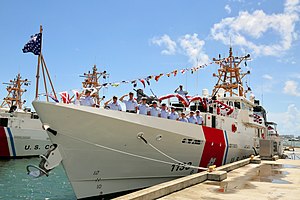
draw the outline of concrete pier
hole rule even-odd
[[[213,179],[218,181],[209,180],[209,172],[203,172],[164,183],[142,190],[117,198],[118,199],[159,199],[163,200],[186,199],[228,199],[232,200],[239,199],[286,199],[293,200],[300,199],[300,160],[281,159],[270,161],[263,160],[261,161],[257,158],[247,159],[226,165],[216,168],[216,171],[210,172],[210,173],[218,176]]]
[[[276,161],[262,161],[261,164],[249,164],[228,173],[227,175],[227,179],[221,182],[207,181],[168,195],[161,198],[161,200],[188,199],[224,199],[237,200],[244,199],[242,200],[251,199],[269,199],[286,199],[293,200],[300,199],[300,160],[286,160],[280,159]]]

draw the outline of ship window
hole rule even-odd
[[[0,126],[5,127],[7,127],[8,123],[8,118],[0,118]]]
[[[216,116],[212,115],[212,128],[216,128]]]
[[[39,119],[39,116],[35,113],[31,113],[31,119]]]
[[[12,105],[9,110],[9,113],[14,113],[12,112],[16,111],[17,107],[18,106]]]
[[[229,106],[233,106],[233,102],[231,101],[229,101]]]
[[[243,102],[242,104],[242,108],[244,111],[245,107],[245,104]]]
[[[240,102],[234,102],[234,106],[239,109],[240,109]]]

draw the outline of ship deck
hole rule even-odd
[[[300,149],[295,149],[296,153],[292,152],[285,153],[293,159],[279,159],[275,161],[263,160],[259,164],[251,163],[250,158],[217,168],[217,171],[227,171],[227,178],[222,181],[211,181],[207,179],[208,172],[203,172],[164,183],[142,190],[117,198],[118,199],[158,199],[162,200],[187,199],[228,199],[232,200],[239,199],[299,199],[300,193]]]

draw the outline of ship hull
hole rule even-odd
[[[114,193],[148,187],[156,184],[201,171],[198,167],[206,168],[211,165],[221,165],[243,159],[253,154],[254,133],[234,133],[230,131],[154,117],[116,111],[79,106],[35,101],[33,104],[44,125],[55,131],[47,132],[52,142],[59,145],[59,150],[63,158],[62,163],[78,199],[88,197],[106,195]],[[189,166],[184,166],[179,163],[185,163]]]
[[[52,144],[46,132],[42,130],[26,129],[13,128],[5,127],[0,126],[0,158],[18,158],[38,156],[47,152],[50,148]]]

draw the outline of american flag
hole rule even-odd
[[[23,50],[23,53],[26,53],[31,52],[36,55],[40,55],[41,49],[41,43],[42,33],[37,33],[39,34],[32,35],[30,40],[27,43],[22,50]]]

